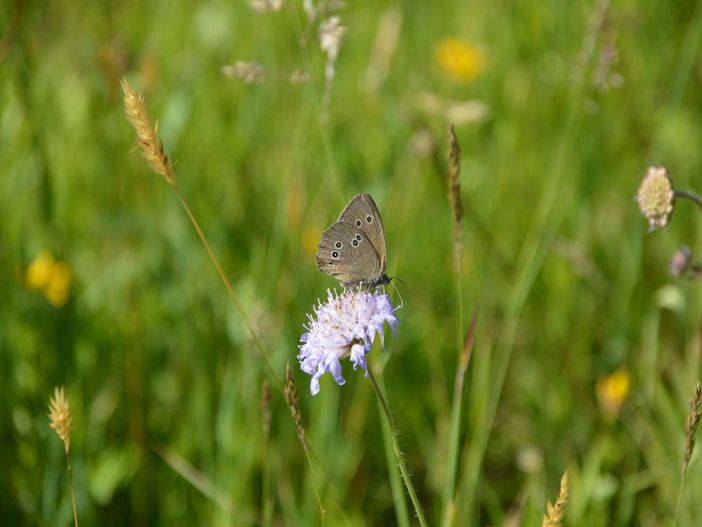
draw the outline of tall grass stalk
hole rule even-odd
[[[69,488],[71,499],[74,522],[74,526],[78,527],[78,518],[76,501],[72,473],[72,468],[70,460],[70,443],[72,428],[72,418],[69,401],[65,395],[65,391],[63,387],[55,388],[54,396],[50,398],[49,405],[49,410],[50,428],[52,428],[63,442],[67,466],[67,472]]]
[[[225,286],[229,297],[235,307],[242,317],[259,356],[263,361],[268,373],[279,391],[289,400],[280,380],[272,366],[267,355],[263,349],[257,334],[250,319],[222,268],[208,240],[179,187],[170,161],[166,155],[162,144],[157,134],[157,126],[152,121],[148,113],[142,96],[131,87],[124,77],[121,81],[124,97],[125,114],[137,133],[138,141],[146,159],[155,172],[163,176],[166,181],[174,190],[221,280]],[[307,444],[303,441],[303,447],[312,478],[312,482],[322,518],[324,520],[325,512],[321,499],[314,469]],[[294,418],[299,409],[291,407],[291,412]],[[296,427],[300,428],[297,420]]]
[[[496,354],[496,362],[492,384],[492,391],[489,395],[487,404],[468,447],[467,460],[461,483],[462,488],[461,505],[464,509],[462,516],[464,520],[470,515],[473,507],[485,452],[494,421],[514,346],[520,321],[520,315],[560,224],[568,208],[565,193],[569,187],[564,180],[563,174],[569,172],[565,162],[574,145],[583,119],[580,104],[582,93],[579,89],[572,97],[569,106],[568,116],[564,119],[562,132],[558,134],[560,138],[550,167],[548,180],[534,211],[533,219],[518,256],[516,269],[518,273],[506,305],[505,325],[499,340],[500,344]]]
[[[382,414],[391,432],[393,451],[396,460],[403,480],[419,522],[422,527],[429,527],[424,514],[405,462],[403,454],[400,447],[397,428],[396,428],[393,417],[385,396],[376,379],[371,367],[368,370],[370,380],[377,397]]]
[[[461,199],[460,178],[460,149],[453,125],[450,125],[448,132],[448,172],[447,177],[448,197],[452,213],[453,227],[453,264],[455,296],[457,313],[456,324],[457,355],[459,359],[454,386],[448,449],[448,455],[446,463],[446,476],[443,493],[443,501],[442,524],[446,527],[450,525],[454,503],[455,484],[458,459],[462,403],[463,381],[468,363],[469,353],[465,353],[463,338],[463,310],[461,268],[463,208]],[[469,333],[474,329],[475,316],[474,314],[472,328]]]
[[[695,437],[699,424],[702,413],[702,390],[699,380],[696,384],[694,391],[689,403],[690,409],[686,424],[686,445],[683,460],[681,474],[681,479],[674,521],[674,525],[678,524],[687,472],[692,455],[694,451],[696,441]]]
[[[442,526],[447,527],[453,524],[455,512],[455,486],[460,447],[460,427],[462,414],[463,389],[465,376],[472,352],[479,311],[475,309],[466,335],[456,372],[453,396],[449,437],[446,477],[444,485],[442,521]]]
[[[125,113],[136,132],[139,145],[146,159],[151,167],[157,174],[162,175],[167,183],[171,186],[184,209],[223,284],[231,301],[242,317],[255,347],[263,361],[277,387],[282,391],[282,385],[280,380],[271,365],[250,319],[238,298],[228,278],[224,272],[205,235],[178,185],[172,165],[164,150],[163,145],[158,135],[158,125],[153,123],[149,115],[142,95],[132,88],[124,77],[121,82],[123,92]]]
[[[320,518],[323,526],[325,522],[326,513],[316,481],[317,480],[311,456],[311,452],[308,444],[300,410],[298,403],[299,396],[291,367],[288,363],[286,367],[286,374],[285,397],[291,412],[292,417],[295,424],[296,432],[298,438],[303,448],[310,472],[313,488],[320,512]]]

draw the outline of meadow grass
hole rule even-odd
[[[386,6],[365,0],[311,18],[299,1],[277,11],[254,12],[245,2],[127,4],[7,2],[0,11],[0,292],[1,445],[0,519],[13,525],[176,525],[418,525],[394,456],[400,452],[429,525],[539,525],[565,508],[562,525],[695,525],[701,514],[702,475],[691,429],[700,406],[687,407],[700,376],[702,303],[697,279],[670,277],[668,263],[676,248],[685,243],[697,260],[702,242],[698,208],[678,202],[667,228],[650,233],[633,197],[650,165],[667,167],[677,191],[702,192],[702,77],[702,2],[645,0],[630,2],[402,2]],[[307,312],[336,282],[315,268],[318,236],[358,192],[372,193],[383,217],[388,245],[388,268],[403,298],[398,331],[367,357],[391,415],[383,416],[372,382],[344,363],[345,386],[326,377],[314,398],[295,358]],[[135,134],[123,112],[122,77],[141,93],[152,122],[140,136],[156,148],[149,161],[166,181],[154,175],[135,147]],[[57,384],[70,396],[70,452],[55,436],[44,409]],[[320,47],[318,27],[333,14],[344,29],[334,61]],[[258,62],[266,70],[259,83],[221,73],[239,61]]]

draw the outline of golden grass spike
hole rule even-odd
[[[50,398],[49,405],[49,412],[48,416],[50,420],[50,428],[52,428],[63,442],[66,454],[70,452],[70,439],[72,428],[72,419],[69,402],[65,395],[64,386],[55,388],[54,396]]]
[[[569,489],[568,486],[568,476],[566,471],[561,478],[559,495],[554,505],[549,500],[547,503],[547,513],[543,519],[542,527],[560,527],[564,518],[567,506]]]
[[[286,400],[291,411],[295,424],[297,435],[304,449],[307,450],[307,446],[304,427],[303,425],[302,418],[298,403],[298,394],[292,370],[289,363],[286,368],[286,375],[285,394]]]
[[[49,412],[50,426],[57,434],[64,444],[67,466],[68,481],[71,498],[74,521],[74,527],[78,527],[78,520],[77,509],[74,486],[73,487],[72,469],[70,459],[70,441],[72,429],[72,419],[69,402],[65,395],[65,391],[63,386],[55,388],[54,395],[49,401]]]
[[[158,125],[151,120],[145,105],[143,96],[134,90],[126,79],[122,77],[121,84],[123,92],[124,110],[127,118],[136,132],[139,146],[152,169],[159,174],[173,187],[177,185],[170,161],[165,153],[163,145],[158,136]]]
[[[695,435],[699,424],[702,411],[702,389],[698,380],[692,397],[690,400],[690,413],[688,416],[686,426],[686,446],[682,468],[683,476],[686,472],[695,447]]]

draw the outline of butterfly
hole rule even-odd
[[[357,194],[346,206],[335,223],[322,234],[316,256],[317,265],[321,271],[337,279],[346,287],[360,286],[373,288],[390,283],[390,278],[385,274],[386,266],[386,245],[383,224],[375,202],[369,194]]]

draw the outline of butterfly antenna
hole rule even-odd
[[[394,280],[390,282],[393,286],[400,300],[400,305],[395,309],[400,309],[403,307],[404,303],[403,299],[399,291],[399,290],[395,284],[395,280]]]

